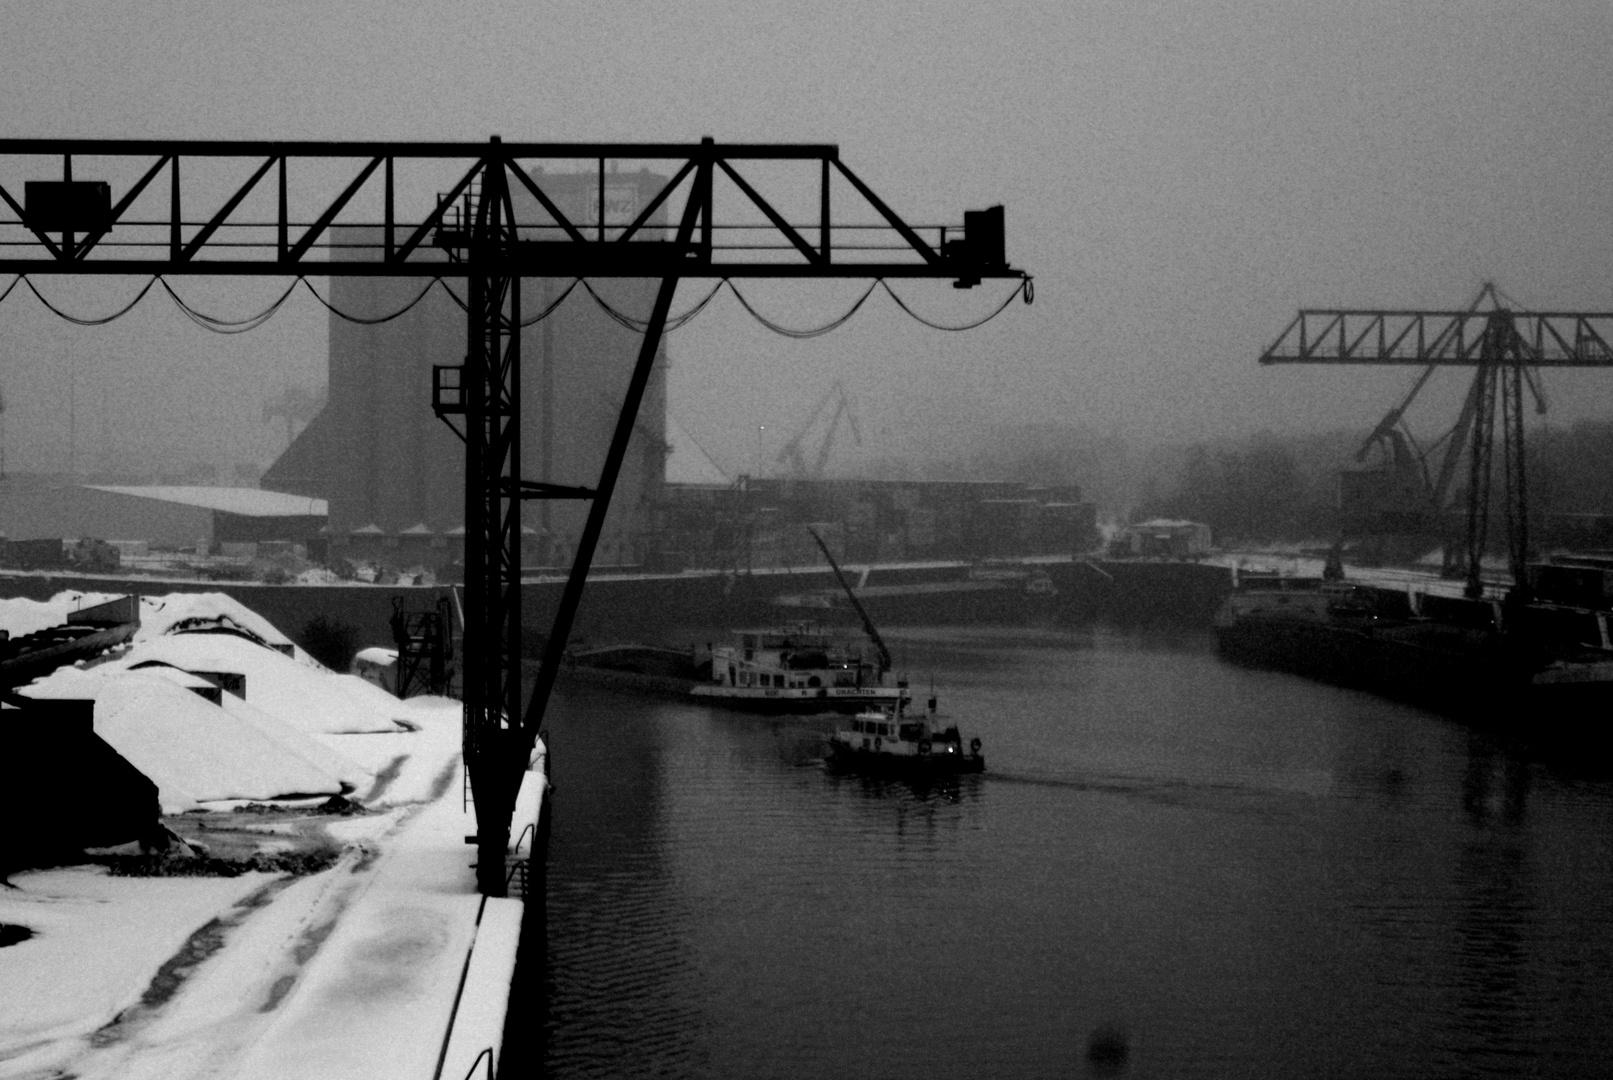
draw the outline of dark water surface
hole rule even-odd
[[[892,632],[898,663],[922,686],[933,672],[945,713],[984,741],[989,773],[933,790],[825,773],[820,728],[691,706],[573,690],[549,710],[555,796],[550,866],[545,1074],[554,1077],[1322,1077],[1607,1076],[1613,1071],[1613,786],[1604,767],[1546,763],[1430,714],[1356,693],[1222,663],[1207,633],[971,627]],[[1090,1039],[1100,1029],[1124,1035],[1124,1061],[1091,1061]]]

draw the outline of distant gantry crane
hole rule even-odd
[[[1527,594],[1528,500],[1524,429],[1524,389],[1527,385],[1539,411],[1546,408],[1536,369],[1546,367],[1613,368],[1613,313],[1515,311],[1503,304],[1493,284],[1487,284],[1466,311],[1362,309],[1303,309],[1259,360],[1263,364],[1294,363],[1420,365],[1426,368],[1404,400],[1370,434],[1357,459],[1363,459],[1374,444],[1388,445],[1391,468],[1403,487],[1418,488],[1429,520],[1440,517],[1463,454],[1468,465],[1462,572],[1468,597],[1482,596],[1481,560],[1487,543],[1495,427],[1500,423],[1508,553],[1514,588]],[[1427,474],[1427,452],[1410,453],[1403,414],[1437,367],[1462,365],[1476,370],[1456,425],[1439,442],[1449,439],[1437,478]]]
[[[316,395],[299,384],[290,384],[279,396],[264,402],[261,419],[266,423],[277,418],[285,420],[286,444],[289,449],[295,437],[297,424],[307,425],[317,416],[324,404],[322,395]]]
[[[465,362],[435,369],[432,406],[465,440],[465,528],[462,674],[465,758],[476,808],[479,888],[487,895],[502,895],[511,812],[556,676],[680,279],[932,279],[967,288],[987,279],[1012,279],[1030,301],[1030,277],[1005,259],[1002,206],[964,213],[962,224],[910,226],[825,144],[506,143],[495,137],[487,143],[0,139],[0,219],[0,273],[35,275],[378,277],[460,280],[467,286]],[[522,279],[542,278],[659,278],[655,296],[598,481],[590,488],[523,480],[520,448]],[[529,698],[523,704],[521,598],[521,501],[556,498],[592,502]],[[613,161],[666,168],[668,181],[630,220],[611,220],[606,177]],[[597,165],[597,194],[587,220],[572,220],[545,187],[543,162]],[[792,222],[753,182],[759,169],[790,172],[780,191],[816,191],[816,205]],[[74,176],[74,160],[93,162],[97,177]]]

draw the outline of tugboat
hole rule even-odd
[[[831,764],[861,771],[914,775],[982,773],[985,766],[979,737],[971,739],[966,749],[956,725],[941,727],[935,714],[935,699],[931,696],[927,714],[914,717],[904,704],[868,709],[840,723],[829,738],[829,760]]]

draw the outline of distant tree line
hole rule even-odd
[[[1330,536],[1337,531],[1336,482],[1335,469],[1303,469],[1292,441],[1262,433],[1239,445],[1216,447],[1200,443],[1189,448],[1173,487],[1161,497],[1158,482],[1146,486],[1131,516],[1135,521],[1161,517],[1186,519],[1210,524],[1219,543],[1236,540],[1297,540]]]
[[[1265,432],[1236,443],[1201,443],[1190,446],[1165,469],[1165,482],[1156,474],[1145,479],[1129,517],[1134,521],[1157,517],[1183,518],[1210,524],[1219,542],[1328,539],[1339,532],[1338,474],[1341,469],[1369,467],[1354,460],[1365,433],[1333,432],[1327,434],[1284,437]],[[1567,427],[1538,426],[1526,431],[1526,457],[1531,518],[1547,515],[1613,515],[1613,421],[1583,421]],[[1492,513],[1501,513],[1502,452],[1498,441],[1493,456]],[[1447,500],[1457,506],[1465,504],[1465,492],[1457,489]],[[1458,474],[1458,488],[1465,488],[1466,461]],[[1437,473],[1438,461],[1428,463],[1430,473]]]
[[[1573,514],[1613,514],[1613,421],[1584,421],[1565,428],[1546,428],[1526,433],[1526,460],[1531,501],[1539,512]]]

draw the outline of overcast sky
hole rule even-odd
[[[836,377],[856,395],[869,444],[898,453],[904,432],[949,416],[1062,423],[1154,439],[1371,424],[1415,373],[1259,368],[1255,360],[1301,305],[1463,306],[1487,278],[1531,308],[1613,310],[1613,6],[1603,2],[1169,2],[861,4],[677,3],[153,3],[10,4],[0,46],[0,131],[9,136],[427,139],[826,141],[905,217],[938,222],[999,201],[1007,206],[1009,259],[1036,274],[1037,300],[970,334],[941,334],[916,325],[881,299],[840,332],[802,343],[766,333],[727,298],[671,338],[673,415],[730,468],[747,467],[779,444]],[[137,317],[94,331],[59,325],[20,291],[0,306],[0,365],[9,467],[63,468],[72,369],[80,467],[181,443],[209,461],[271,460],[284,432],[261,421],[262,400],[287,382],[322,379],[325,317],[303,297],[257,332],[226,340],[193,328],[166,300],[149,299]],[[794,324],[835,315],[855,289],[800,283],[755,288],[758,305]],[[1609,414],[1612,372],[1549,378],[1556,421]],[[898,286],[928,316],[960,321],[994,306],[1003,286],[960,292],[943,284]],[[91,312],[115,305],[110,286],[44,283]],[[197,284],[198,295],[250,311],[256,298]]]

